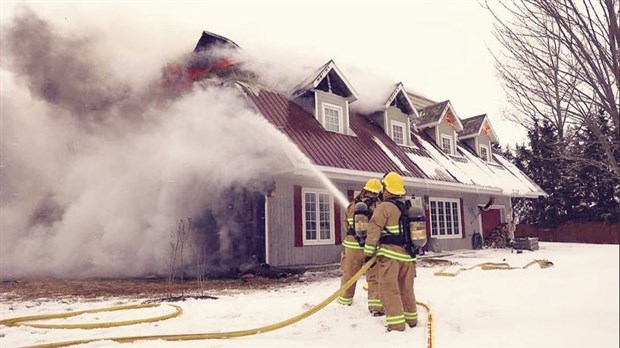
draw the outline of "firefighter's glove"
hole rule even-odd
[[[364,264],[368,263],[372,258],[372,256],[365,256],[364,260]],[[376,262],[377,261],[373,261],[373,264],[369,267],[372,268],[375,266]]]

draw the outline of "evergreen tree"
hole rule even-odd
[[[520,221],[546,227],[552,227],[570,219],[574,214],[574,208],[578,203],[575,196],[576,190],[576,182],[575,175],[572,175],[567,161],[563,156],[569,149],[563,141],[559,139],[557,129],[549,122],[543,119],[542,124],[536,119],[532,128],[528,131],[529,147],[517,146],[514,163],[519,168],[543,189],[549,195],[535,200],[515,200],[515,212]]]
[[[584,128],[576,130],[569,129],[565,134],[571,134],[565,139],[572,139],[565,141],[560,139],[554,126],[545,120],[541,123],[537,120],[528,132],[529,146],[517,146],[512,162],[542,188],[549,195],[538,199],[513,199],[513,208],[518,222],[529,223],[544,227],[553,227],[567,221],[603,221],[617,223],[620,218],[619,197],[620,183],[611,170],[605,170],[599,166],[586,164],[582,161],[573,161],[572,158],[590,158],[595,162],[600,160],[604,155],[597,137],[588,129]],[[608,119],[602,112],[597,119],[598,125],[612,141],[618,142],[618,134],[610,124]],[[502,154],[508,158],[508,154]]]
[[[582,221],[603,221],[617,223],[620,219],[619,200],[620,180],[614,176],[612,172],[590,164],[585,164],[578,169],[576,174],[581,184],[579,195],[581,199],[580,205],[576,210],[577,218]],[[598,139],[588,128],[577,131],[576,136],[576,148],[580,153],[581,157],[588,158],[594,161],[600,161],[604,156],[601,144]],[[609,123],[608,117],[603,113],[599,113],[596,118],[597,126],[602,131],[604,136],[608,137],[612,143],[618,143],[618,134],[612,128]],[[617,150],[615,154],[618,159],[619,154]]]

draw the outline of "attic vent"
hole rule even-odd
[[[328,81],[328,78],[325,78],[320,82],[316,88],[322,91],[326,92],[330,92],[331,90],[331,85]]]
[[[331,92],[337,94],[339,93],[334,92],[332,86],[332,78],[330,77],[331,73],[331,72],[326,75],[326,76],[320,83],[317,87],[317,89],[319,89],[325,92]]]
[[[330,92],[345,98],[349,97],[350,93],[345,84],[335,71],[331,70],[322,80],[317,86],[316,89],[326,92]]]
[[[402,113],[410,115],[414,112],[407,102],[403,94],[399,93],[394,99],[390,105],[391,106],[398,108]]]

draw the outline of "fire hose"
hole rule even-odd
[[[531,266],[531,265],[538,264],[541,269],[552,267],[554,263],[545,259],[539,260],[536,259],[521,267],[514,267],[507,263],[500,263],[486,262],[482,263],[466,268],[461,267],[456,270],[456,272],[447,272],[446,270],[453,266],[451,265],[445,267],[438,271],[433,274],[436,276],[448,276],[453,277],[457,276],[460,272],[470,270],[479,267],[484,270],[506,270],[521,269],[525,269]]]
[[[116,311],[156,307],[160,305],[156,303],[149,303],[147,304],[138,304],[114,306],[96,309],[77,311],[62,313],[30,316],[8,319],[0,321],[0,324],[8,326],[27,326],[36,328],[57,329],[86,329],[105,328],[122,326],[153,322],[164,320],[176,317],[182,313],[182,309],[177,305],[170,305],[175,307],[175,312],[166,315],[150,318],[125,321],[82,324],[43,324],[31,323],[34,321],[39,321],[43,320],[67,318],[89,313],[95,313]]]
[[[376,260],[376,256],[370,260],[338,290],[320,303],[301,314],[277,323],[253,329],[225,332],[212,333],[180,334],[102,338],[87,339],[52,343],[31,346],[27,348],[55,348],[101,341],[111,341],[122,343],[146,340],[164,340],[171,341],[217,339],[222,339],[246,336],[273,331],[288,326],[308,317],[322,309],[339,296],[348,288],[354,284],[370,267]],[[0,321],[0,325],[13,326],[18,326],[22,325],[41,328],[60,328],[71,329],[75,328],[88,329],[129,325],[150,322],[172,318],[180,315],[182,311],[180,307],[173,305],[177,309],[174,313],[158,317],[128,321],[93,324],[54,325],[50,324],[33,324],[32,321],[71,317],[79,314],[153,307],[160,304],[144,304],[117,306],[66,313],[31,316],[8,319]],[[433,348],[433,335],[432,316],[429,306],[421,302],[416,302],[428,312],[427,332],[427,344],[429,348]]]

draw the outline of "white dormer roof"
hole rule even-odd
[[[417,111],[408,95],[408,94],[403,85],[400,81],[396,86],[396,87],[385,102],[384,104],[384,108],[388,108],[397,97],[403,99],[399,99],[405,102],[410,107],[410,112],[407,112],[408,115],[413,115],[417,118],[419,116]]]
[[[293,97],[299,96],[306,92],[317,88],[322,81],[330,76],[336,76],[339,81],[341,81],[347,95],[343,97],[351,103],[358,99],[358,94],[344,75],[338,68],[333,60],[330,60],[298,85],[293,88]]]

